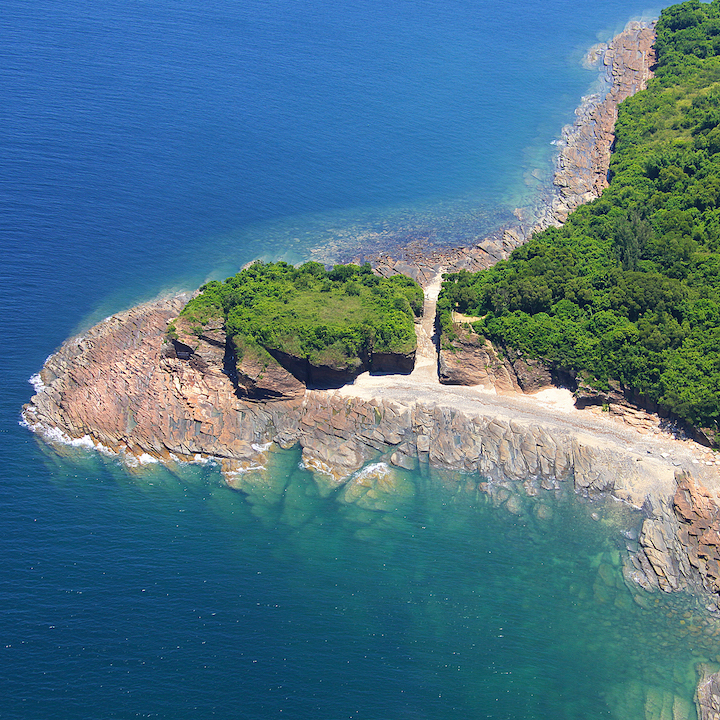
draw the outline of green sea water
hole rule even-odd
[[[124,525],[119,537],[96,537],[93,541],[126,549],[129,535],[134,556],[122,562],[149,569],[133,593],[150,614],[141,620],[154,628],[146,638],[122,611],[117,619],[130,656],[144,657],[165,675],[175,667],[183,680],[172,701],[189,718],[191,705],[211,717],[212,701],[203,698],[212,682],[223,708],[236,699],[241,717],[452,718],[695,718],[693,698],[697,663],[720,661],[720,624],[703,609],[701,599],[682,594],[647,593],[623,581],[622,564],[642,519],[638,511],[610,499],[583,500],[567,487],[530,496],[517,484],[492,498],[480,488],[483,477],[420,469],[416,472],[393,470],[383,477],[354,478],[340,487],[301,468],[299,450],[271,452],[266,472],[237,475],[229,488],[215,466],[144,466],[129,470],[114,459],[76,448],[55,448],[46,454],[56,493],[67,505],[81,506],[93,525]],[[160,649],[152,648],[158,602],[173,619]],[[131,685],[139,682],[138,667],[115,648],[112,652]],[[78,592],[102,594],[102,583]],[[129,695],[125,709],[134,707]]]

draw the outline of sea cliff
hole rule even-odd
[[[643,511],[642,528],[627,557],[623,573],[630,587],[670,592],[689,588],[713,595],[708,608],[717,613],[716,597],[720,589],[720,480],[715,462],[694,443],[680,442],[648,425],[637,427],[591,412],[561,406],[525,395],[547,386],[549,378],[537,378],[531,367],[521,379],[516,368],[523,363],[473,349],[477,370],[471,373],[470,362],[441,358],[440,371],[456,375],[457,387],[439,384],[433,333],[434,314],[433,283],[441,269],[480,269],[506,256],[534,230],[563,222],[574,207],[599,195],[606,182],[617,103],[643,87],[652,67],[652,28],[635,23],[607,47],[596,51],[609,80],[609,90],[585,100],[574,125],[564,130],[551,197],[525,223],[468,248],[425,254],[411,247],[376,259],[376,270],[380,275],[407,272],[427,287],[425,317],[417,323],[418,351],[415,370],[407,377],[363,378],[337,391],[300,389],[276,394],[285,399],[257,402],[242,395],[225,369],[222,342],[203,336],[187,358],[169,351],[168,327],[189,300],[189,294],[167,298],[114,315],[78,337],[69,339],[45,364],[39,375],[38,390],[22,414],[30,427],[47,437],[88,438],[95,445],[122,454],[172,460],[216,459],[232,485],[242,488],[244,479],[261,470],[273,448],[302,447],[302,461],[323,488],[356,487],[371,493],[381,475],[361,471],[370,464],[381,467],[383,483],[395,468],[413,469],[436,468],[470,480],[497,505],[517,515],[565,485],[586,496],[610,495]],[[698,698],[703,718],[716,711],[713,690],[720,682],[708,668]]]
[[[229,478],[263,465],[272,442],[283,448],[301,445],[304,465],[316,473],[319,481],[333,488],[352,481],[368,462],[409,469],[425,465],[482,478],[484,491],[507,502],[513,497],[532,497],[566,482],[585,495],[609,493],[644,510],[648,514],[629,575],[640,586],[670,591],[696,585],[716,593],[720,587],[719,482],[715,465],[699,462],[695,447],[587,412],[556,407],[521,394],[499,395],[468,387],[441,386],[433,375],[427,330],[418,322],[422,356],[429,360],[409,376],[367,377],[339,390],[308,390],[294,399],[258,403],[239,396],[235,385],[224,371],[222,354],[207,341],[195,361],[167,356],[167,327],[188,300],[183,294],[117,314],[66,343],[46,363],[41,372],[39,390],[23,413],[28,425],[44,433],[49,427],[71,438],[85,437],[114,452],[168,459],[216,458]]]

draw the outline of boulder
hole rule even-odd
[[[499,357],[491,343],[475,333],[460,326],[456,326],[455,330],[458,336],[452,343],[441,348],[439,355],[439,378],[441,383],[451,385],[481,385],[489,389],[494,389],[500,393],[517,391],[519,387],[514,373]]]

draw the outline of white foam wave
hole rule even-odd
[[[31,376],[27,381],[34,387],[35,394],[39,394],[45,390],[47,386],[42,381],[40,373],[38,372]]]
[[[202,465],[217,464],[217,458],[211,457],[204,457],[200,454],[196,454],[190,459],[181,458],[173,453],[169,453],[169,460],[181,466],[190,465]],[[157,462],[163,462],[162,459],[153,458]]]
[[[260,453],[266,452],[272,445],[272,441],[264,444],[257,444],[255,443],[251,444],[251,447],[255,452]]]
[[[356,480],[360,480],[367,477],[375,475],[380,477],[384,477],[388,475],[390,471],[390,468],[388,464],[384,462],[378,462],[366,466],[362,468],[355,474],[354,479]]]
[[[78,448],[98,451],[107,455],[116,455],[118,454],[106,446],[87,435],[77,438],[72,438],[58,428],[44,425],[41,423],[29,424],[24,417],[20,424],[35,432],[43,437],[47,441],[64,445]]]
[[[234,469],[226,472],[225,474],[229,476],[241,476],[247,473],[251,472],[262,471],[266,468],[259,464],[250,464],[249,466],[243,467],[234,468]]]
[[[140,465],[144,465],[151,464],[155,464],[160,463],[158,459],[146,453],[143,453],[135,457]]]

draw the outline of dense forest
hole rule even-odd
[[[693,0],[663,10],[657,25],[657,69],[646,90],[623,102],[619,109],[615,149],[610,168],[610,185],[599,199],[574,211],[564,226],[539,233],[494,268],[475,274],[463,272],[446,276],[438,305],[445,346],[450,348],[456,336],[450,312],[454,309],[478,319],[471,326],[479,335],[578,376],[582,381],[603,390],[611,380],[646,397],[697,427],[718,430],[720,406],[720,0],[706,4]]]
[[[309,360],[312,364],[351,369],[363,358],[374,353],[412,353],[417,345],[413,318],[423,312],[423,290],[411,279],[400,275],[389,278],[380,278],[373,274],[369,265],[337,265],[330,271],[317,262],[309,262],[296,268],[284,262],[270,263],[256,262],[223,282],[214,281],[202,286],[202,293],[188,303],[180,317],[193,333],[200,335],[209,322],[219,320],[225,327],[226,333],[234,341],[238,357],[249,347],[259,346],[269,351],[275,350]]]

